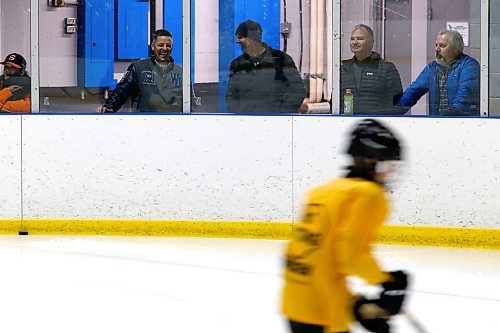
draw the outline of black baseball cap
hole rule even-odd
[[[14,67],[21,69],[25,69],[26,67],[26,61],[23,56],[17,53],[12,53],[8,55],[7,56],[4,61],[0,63],[1,64],[3,65],[8,64]]]
[[[260,40],[262,37],[262,31],[263,31],[259,23],[251,20],[247,20],[243,22],[237,27],[235,35],[255,40]]]

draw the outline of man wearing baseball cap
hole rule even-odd
[[[262,41],[262,29],[259,23],[251,20],[247,20],[238,26],[235,33],[236,37],[236,43],[240,45],[243,54],[238,57],[231,62],[228,84],[225,97],[228,112],[235,113],[297,113],[306,95],[306,89],[292,58],[283,51],[274,49]]]
[[[11,53],[0,64],[4,66],[3,73],[0,77],[0,112],[13,112],[28,113],[31,111],[30,90],[31,90],[30,81],[31,80],[26,71],[26,61],[24,57],[17,53]]]
[[[11,53],[6,57],[4,61],[0,63],[0,64],[5,65],[9,65],[18,69],[25,69],[26,67],[26,61],[23,56],[17,53]]]

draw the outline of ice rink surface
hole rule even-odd
[[[284,241],[231,239],[113,237],[0,236],[0,260],[2,269],[0,289],[0,332],[101,333],[199,333],[288,333],[285,323],[279,312],[282,281],[281,272]],[[446,248],[377,245],[375,251],[385,270],[406,269],[414,275],[406,308],[430,333],[500,333],[500,251]],[[401,314],[393,320],[394,333],[410,333],[417,332]],[[353,291],[371,293],[375,290],[365,285],[362,281],[353,279],[351,283]],[[352,333],[365,332],[358,327],[353,327]]]

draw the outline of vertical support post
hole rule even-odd
[[[417,78],[421,71],[427,64],[427,42],[428,20],[428,0],[426,1],[412,1],[412,36],[411,47],[412,51],[411,56],[411,81],[413,82]],[[418,104],[412,108],[411,114],[426,115],[427,113],[427,98],[421,98]]]
[[[164,2],[163,0],[159,1],[155,0],[151,0],[151,6],[150,10],[154,10],[155,26],[155,30],[160,29],[164,28],[164,22],[163,18],[164,14],[164,7],[163,9]],[[154,30],[152,30],[149,35],[151,35],[154,31]],[[153,8],[153,4],[154,2],[154,6]]]
[[[228,112],[227,111],[225,100],[225,93],[227,87],[230,63],[235,54],[235,39],[234,35],[235,15],[235,4],[233,0],[226,0],[224,1],[219,1],[219,81],[219,91],[218,102],[219,106],[217,112],[222,113]]]
[[[386,23],[386,0],[381,0],[382,5],[381,12],[381,18],[380,16],[381,22],[380,44],[381,55],[385,60],[385,43]]]
[[[182,49],[182,60],[183,76],[182,80],[183,88],[183,113],[191,113],[191,77],[190,73],[191,67],[191,0],[183,0],[182,7],[182,25],[183,29],[182,38],[183,42]]]
[[[40,113],[40,106],[39,97],[40,93],[39,88],[40,79],[39,60],[39,0],[31,0],[30,3],[30,48],[31,82],[31,113]]]
[[[481,0],[481,15],[480,19],[481,25],[481,52],[480,50],[481,55],[480,90],[480,116],[489,116],[489,0]]]
[[[149,24],[148,43],[150,39],[149,35],[150,37],[154,31],[157,30],[156,25],[157,27],[157,23],[161,25],[161,22],[157,22],[156,5],[156,0],[149,0]]]
[[[333,43],[332,50],[333,56],[332,77],[332,114],[340,114],[340,73],[341,51],[341,0],[335,0],[333,4],[333,11],[332,15],[333,21],[333,25],[332,29],[333,35]]]

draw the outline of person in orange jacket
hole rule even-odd
[[[349,148],[346,153],[353,157],[353,162],[345,176],[330,181],[310,191],[301,220],[295,228],[291,240],[286,247],[286,262],[282,300],[282,311],[288,320],[291,333],[348,333],[352,322],[356,319],[359,323],[371,332],[388,333],[390,329],[388,318],[400,311],[407,286],[407,275],[403,271],[383,272],[371,251],[371,246],[374,241],[378,230],[384,223],[388,215],[388,202],[384,189],[384,183],[394,169],[394,161],[401,159],[401,143],[392,132],[380,122],[372,119],[364,119],[359,122],[351,135]],[[381,285],[383,290],[378,299],[373,300],[352,296],[345,279],[349,276],[358,276],[373,285]]]
[[[0,77],[0,111],[12,113],[28,113],[31,111],[30,90],[30,78],[26,71],[26,61],[23,56],[17,53],[10,53],[1,64],[5,67],[3,73]]]

